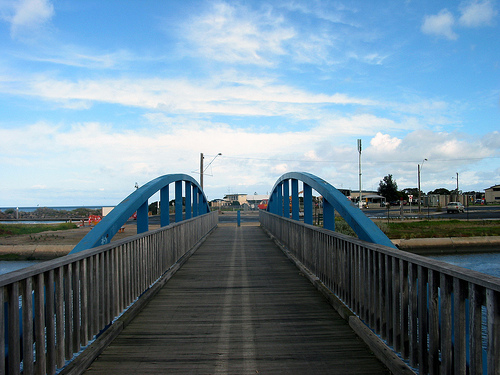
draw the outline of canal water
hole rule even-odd
[[[442,261],[465,268],[480,272],[494,276],[500,277],[500,251],[495,253],[484,253],[464,254],[442,255],[431,255],[430,258]]]

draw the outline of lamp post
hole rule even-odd
[[[421,164],[418,164],[418,209],[419,215],[421,212],[421,169],[423,166],[423,165],[427,160],[428,159],[424,158]]]
[[[359,169],[359,204],[358,206],[361,210],[362,208],[362,181],[361,162],[362,144],[361,139],[358,139],[357,142],[358,151],[359,155],[358,161]]]
[[[222,155],[222,153],[218,153],[206,167],[204,169],[204,165],[203,163],[204,157],[202,152],[200,155],[200,185],[203,191],[203,180],[204,172],[213,162],[217,157]]]

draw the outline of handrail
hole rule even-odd
[[[292,219],[299,220],[298,181],[302,181],[304,185],[304,222],[307,224],[312,224],[312,194],[311,189],[313,189],[323,196],[323,214],[324,228],[334,230],[335,224],[335,209],[344,218],[360,239],[374,243],[395,248],[395,247],[385,234],[358,208],[353,206],[347,197],[326,181],[314,175],[304,172],[292,172],[282,175],[276,182],[272,190],[269,201],[267,211],[283,217],[290,217],[290,201],[291,199]],[[290,182],[291,184],[291,196],[290,193]]]
[[[466,374],[499,374],[500,368],[500,278],[368,242],[269,213],[261,210],[260,215],[261,225],[270,233],[327,288],[397,353],[421,374]],[[486,331],[482,330],[482,325],[487,326]]]
[[[182,208],[182,183],[185,182],[185,189],[186,219],[191,218],[191,210],[193,217],[210,212],[207,199],[199,184],[191,176],[184,174],[169,174],[157,178],[151,181],[139,188],[128,196],[96,225],[73,249],[70,254],[109,243],[113,237],[119,230],[124,223],[137,211],[137,233],[148,232],[148,199],[160,190],[161,226],[169,225],[169,184],[175,183],[175,222],[183,221]]]
[[[216,211],[158,229],[49,261],[0,276],[0,344],[0,361],[0,374],[8,373],[13,375],[22,373],[53,374],[92,340],[101,333],[129,306],[133,303],[178,261],[217,225],[218,219]]]

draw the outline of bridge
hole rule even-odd
[[[260,224],[218,224],[218,213],[210,211],[206,197],[196,181],[184,174],[162,176],[145,185],[126,198],[66,256],[1,276],[0,287],[0,349],[0,374],[43,374],[182,373],[261,373],[446,374],[500,374],[500,282],[497,278],[398,250],[370,220],[329,183],[308,173],[287,173],[279,178],[272,190],[267,211],[259,212]],[[149,231],[147,199],[160,190],[161,228]],[[118,241],[110,241],[124,222],[137,210],[137,235]],[[322,196],[323,228],[312,225],[313,190]],[[342,216],[358,236],[352,237],[335,232],[335,214]],[[174,187],[175,223],[170,223],[169,209],[170,185]],[[298,197],[299,185],[304,193],[302,203]]]

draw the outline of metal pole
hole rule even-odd
[[[421,211],[421,195],[420,174],[420,164],[418,164],[418,212],[420,215]]]
[[[202,191],[203,189],[203,172],[204,170],[203,165],[203,161],[204,157],[202,152],[200,155],[200,184]]]
[[[362,181],[361,162],[361,156],[362,146],[361,139],[358,139],[357,141],[359,157],[358,163],[359,165],[359,207],[361,210],[362,206]]]

